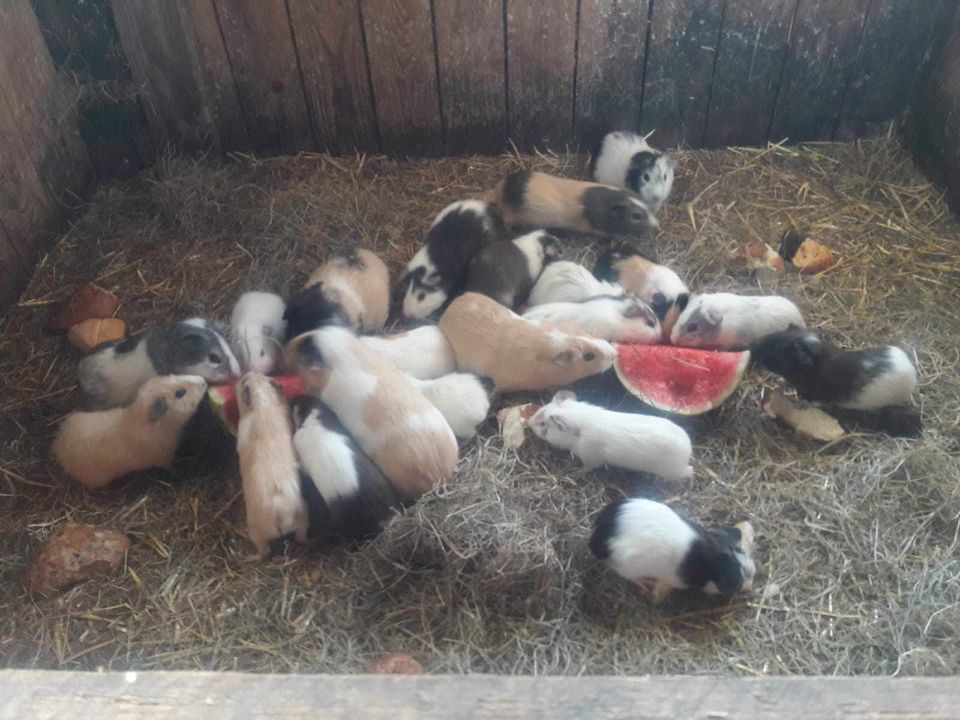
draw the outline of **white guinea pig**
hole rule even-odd
[[[365,336],[358,338],[361,344],[385,358],[400,370],[422,380],[438,378],[456,371],[456,361],[453,350],[445,336],[436,325],[425,325],[407,331],[385,336]]]
[[[478,427],[488,416],[490,405],[490,389],[477,376],[467,373],[453,373],[431,380],[419,380],[411,376],[410,380],[444,416],[457,438],[461,440],[468,440],[474,436]]]
[[[637,194],[655,214],[672,190],[676,162],[672,153],[657,151],[646,142],[649,135],[643,136],[627,131],[617,131],[606,134],[592,158],[592,176],[598,182],[626,188]]]
[[[555,323],[576,325],[595,337],[614,342],[645,344],[654,344],[660,341],[662,335],[660,324],[652,308],[635,295],[624,295],[618,297],[600,296],[577,302],[557,302],[534,306],[522,314],[524,318],[538,324]]]
[[[237,358],[243,368],[265,374],[270,374],[275,369],[280,358],[286,325],[284,318],[286,306],[281,296],[267,292],[247,292],[240,297],[234,307],[231,318],[231,337]]]
[[[682,428],[671,421],[663,418],[639,414],[615,412],[577,400],[573,392],[560,391],[530,419],[529,424],[537,436],[556,447],[570,451],[580,459],[586,468],[591,469],[607,464],[642,472],[649,472],[668,480],[685,480],[693,477],[693,469],[690,464],[692,449],[690,438]]]
[[[799,310],[791,301],[779,296],[742,296],[729,293],[711,293],[694,295],[675,324],[671,334],[671,341],[673,345],[728,350],[743,350],[764,336],[788,329],[791,325],[802,328],[806,326]]]
[[[592,552],[621,576],[635,583],[658,604],[674,589],[695,589],[708,594],[730,595],[751,590],[756,568],[748,553],[753,534],[749,523],[742,523],[737,526],[710,530],[683,518],[665,504],[647,499],[636,498],[617,501],[605,507],[597,517],[589,544]]]
[[[587,268],[574,262],[568,261],[556,261],[545,267],[530,292],[527,304],[531,306],[555,302],[578,302],[591,297],[602,295],[618,296],[624,294],[624,288],[620,284],[598,280]]]

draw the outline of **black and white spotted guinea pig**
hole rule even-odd
[[[218,383],[240,376],[240,367],[225,337],[225,332],[219,324],[199,317],[153,328],[130,336],[122,340],[106,343],[96,348],[81,360],[78,367],[78,378],[82,392],[93,407],[108,408],[126,406],[134,400],[140,387],[150,378],[160,375],[187,375],[198,376],[211,383]]]
[[[591,551],[621,576],[635,583],[657,603],[662,602],[673,589],[694,589],[709,594],[730,595],[751,590],[756,567],[746,550],[752,542],[752,529],[748,522],[711,531],[681,516],[665,504],[647,499],[636,498],[619,500],[605,507],[597,517],[589,544]]]
[[[402,502],[395,489],[369,457],[362,452],[340,423],[335,414],[319,400],[310,396],[302,396],[292,401],[291,406],[294,428],[293,443],[300,465],[301,492],[307,504],[309,520],[308,536],[329,539],[365,540],[377,535],[396,508],[402,507]]]
[[[858,410],[876,410],[884,407],[910,404],[912,395],[917,385],[916,369],[905,352],[896,346],[887,346],[855,351],[843,351],[812,332],[797,327],[766,336],[752,346],[752,359],[761,366],[782,377],[796,388],[801,397],[809,401]]]
[[[477,200],[464,200],[450,204],[437,215],[428,233],[426,242],[408,264],[400,285],[404,290],[402,317],[407,320],[424,319],[438,312],[462,291],[471,262],[484,246],[495,241],[497,237],[496,219],[487,203]]]
[[[526,302],[530,291],[546,266],[558,258],[562,251],[559,240],[541,229],[506,242],[498,242],[486,245],[471,262],[468,272],[465,291],[483,294],[512,309]]]
[[[591,175],[596,182],[626,188],[636,193],[653,212],[657,212],[672,190],[676,160],[672,153],[656,150],[647,143],[647,137],[628,131],[616,131],[607,134],[601,141],[591,160]]]
[[[509,226],[528,226],[602,235],[638,235],[660,226],[652,210],[635,193],[607,185],[552,176],[544,173],[527,170],[521,170],[508,175],[493,191],[491,196]]]
[[[673,327],[670,337],[672,344],[679,346],[728,350],[745,350],[764,336],[787,329],[793,326],[804,328],[805,322],[798,308],[788,299],[778,296],[743,296],[730,293],[707,293],[693,295]]]

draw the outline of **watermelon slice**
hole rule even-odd
[[[717,407],[730,396],[739,383],[749,363],[750,352],[722,352],[662,345],[619,344],[615,367],[617,375],[626,389],[645,403],[662,410],[683,415],[698,415]]]
[[[207,396],[212,408],[229,432],[236,434],[239,421],[239,409],[235,382],[212,386],[208,389]],[[286,398],[290,400],[307,393],[300,380],[299,376],[292,375],[290,376],[274,376],[269,379],[280,385]]]

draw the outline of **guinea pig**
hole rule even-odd
[[[497,236],[495,219],[488,204],[478,200],[464,200],[451,203],[437,215],[427,235],[426,243],[409,262],[401,282],[404,292],[401,315],[407,320],[428,318],[438,312],[454,297],[462,291],[471,262],[484,246],[495,241]]]
[[[282,298],[274,293],[264,292],[248,292],[241,295],[234,307],[231,319],[231,337],[241,367],[268,375],[277,367],[284,337],[286,324],[283,318],[286,306]]]
[[[94,407],[112,408],[131,404],[139,389],[150,378],[160,375],[196,375],[212,383],[222,382],[240,375],[240,367],[224,336],[215,330],[219,326],[204,319],[194,318],[188,320],[156,327],[130,336],[124,339],[101,344],[81,360],[78,367],[78,377],[81,389]]]
[[[601,235],[635,235],[660,227],[654,214],[639,196],[629,191],[603,184],[567,179],[528,170],[521,170],[510,174],[494,189],[492,196],[507,225],[550,228]]]
[[[555,237],[542,230],[537,230],[507,242],[499,242],[486,245],[471,262],[467,276],[465,290],[485,295],[512,309],[525,302],[530,291],[546,265],[558,258],[561,253],[561,246]]]
[[[339,324],[345,322],[359,332],[374,332],[383,328],[388,316],[390,304],[389,272],[384,262],[374,253],[365,249],[355,249],[335,254],[312,273],[303,289],[289,299],[284,317],[287,324],[286,340],[329,323]]]
[[[599,280],[586,268],[572,261],[558,261],[548,265],[542,272],[529,294],[528,304],[532,306],[556,302],[579,302],[588,298],[602,295],[619,296],[625,293],[623,286],[617,283]]]
[[[458,460],[458,446],[453,432],[442,414],[410,381],[407,376],[375,352],[364,345],[346,328],[331,326],[295,338],[288,346],[287,357],[295,366],[306,388],[333,411],[362,449],[376,464],[404,500],[413,500],[451,476]]]
[[[602,296],[587,299],[581,302],[557,302],[533,306],[524,313],[522,317],[537,324],[561,323],[577,326],[592,336],[614,342],[645,344],[654,344],[660,341],[662,333],[659,321],[651,307],[635,295],[622,295],[618,297]]]
[[[801,397],[809,401],[858,410],[876,410],[887,406],[908,405],[917,384],[917,373],[907,354],[897,346],[887,346],[855,351],[844,351],[806,329],[793,328],[767,335],[751,347],[753,361],[783,378],[796,388]]]
[[[193,376],[163,376],[149,379],[138,389],[133,403],[126,407],[90,412],[73,412],[63,421],[52,448],[54,456],[66,473],[87,487],[100,488],[133,471],[157,467],[167,468],[171,466],[184,428],[193,416],[204,396],[207,384],[202,378]]]
[[[609,342],[584,335],[571,334],[566,330],[537,325],[521,317],[492,299],[476,293],[466,293],[455,300],[440,318],[439,326],[453,347],[459,369],[490,378],[501,391],[537,390],[567,384],[588,376],[606,371],[612,366],[617,352]]]
[[[710,531],[682,517],[665,504],[648,499],[634,498],[619,500],[605,507],[596,518],[589,544],[592,553],[605,562],[619,575],[635,583],[657,603],[662,602],[673,589],[694,589],[705,593],[729,596],[751,590],[756,569],[754,562],[741,545],[753,537],[749,522]]]
[[[385,358],[400,370],[422,380],[427,380],[440,377],[456,371],[456,360],[449,342],[437,325],[425,325],[410,330],[385,336],[365,336],[358,338],[361,344]]]
[[[646,141],[650,135],[644,136],[628,131],[614,131],[603,137],[591,160],[591,175],[595,181],[609,185],[626,188],[637,194],[654,214],[670,194],[673,184],[676,161],[672,153],[655,150]]]
[[[402,503],[394,488],[375,464],[349,436],[334,414],[315,397],[301,396],[292,401],[291,406],[295,431],[292,441],[300,464],[301,491],[308,507],[309,525],[308,536],[330,539],[366,540],[378,534],[387,520]]]
[[[766,335],[787,329],[792,325],[803,328],[805,324],[798,308],[787,299],[779,296],[742,296],[729,293],[694,294],[671,331],[671,343],[680,346],[742,351]]]
[[[293,445],[289,409],[279,387],[266,376],[256,372],[248,372],[241,377],[237,389],[240,419],[238,425],[237,444],[248,533],[257,550],[256,559],[266,559],[270,554],[270,546],[273,541],[293,535],[297,542],[306,542],[309,521],[306,503],[301,493],[298,465]]]
[[[421,380],[411,377],[410,381],[443,415],[458,439],[469,440],[476,434],[477,428],[488,416],[490,405],[490,389],[478,376],[467,373],[454,373],[430,380]]]
[[[611,465],[641,472],[648,472],[668,480],[685,480],[694,477],[691,462],[692,448],[690,438],[680,426],[664,418],[640,414],[616,412],[577,400],[573,392],[560,391],[530,419],[529,425],[537,436],[553,446],[570,451],[579,458],[587,469],[593,469],[602,465]]]
[[[651,306],[660,321],[665,340],[669,339],[673,327],[679,315],[686,307],[690,297],[689,289],[674,271],[663,265],[654,263],[642,256],[638,249],[627,244],[617,249],[609,249],[600,255],[592,272],[599,280],[619,283],[628,292],[637,295]]]

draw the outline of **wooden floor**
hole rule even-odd
[[[819,718],[899,720],[903,719],[946,720],[960,717],[960,679],[820,678],[723,679],[703,677],[629,678],[589,677],[385,676],[252,675],[236,673],[85,673],[38,671],[0,671],[0,719],[87,718],[188,719],[197,718],[326,718],[346,720],[424,718],[458,719],[463,718],[544,718],[570,720],[592,717],[632,720],[643,718],[778,720],[815,720]]]

